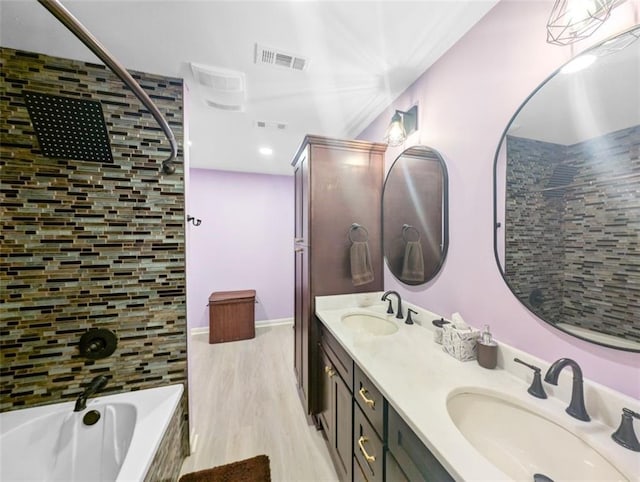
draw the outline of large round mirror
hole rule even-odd
[[[599,344],[630,351],[640,351],[640,39],[640,27],[636,27],[585,52],[568,63],[537,88],[518,110],[505,130],[495,161],[495,245],[496,257],[506,283],[518,299],[539,318],[570,334]]]
[[[437,151],[425,146],[415,146],[406,150],[395,160],[388,173],[384,184],[382,202],[382,224],[384,257],[388,267],[393,275],[402,282],[409,285],[420,285],[432,279],[438,272],[445,258],[448,245],[447,210],[447,173],[443,159]]]

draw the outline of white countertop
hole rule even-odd
[[[508,476],[492,464],[471,445],[453,423],[447,411],[447,400],[451,395],[471,387],[476,391],[498,392],[501,397],[538,413],[576,434],[612,463],[630,480],[640,480],[640,454],[621,447],[609,437],[618,426],[623,406],[640,412],[639,401],[589,381],[585,373],[585,404],[593,421],[585,422],[574,419],[564,412],[570,398],[571,382],[571,369],[563,370],[557,387],[544,383],[549,398],[542,401],[526,393],[534,374],[531,370],[512,361],[515,356],[541,368],[544,373],[550,364],[501,343],[499,338],[498,367],[492,370],[481,368],[476,361],[461,362],[444,352],[441,346],[433,341],[433,328],[431,321],[441,316],[411,304],[403,302],[404,311],[410,307],[418,311],[414,318],[418,324],[407,325],[401,320],[396,320],[400,329],[392,335],[380,336],[354,332],[341,322],[341,316],[352,311],[385,313],[386,303],[380,302],[381,293],[316,297],[316,315],[335,337],[422,441],[456,480],[511,480]],[[358,301],[367,296],[376,301],[370,307],[358,307]],[[395,320],[394,315],[388,315],[390,320]]]

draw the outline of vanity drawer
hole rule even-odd
[[[321,325],[321,333],[323,346],[328,355],[331,357],[336,369],[350,390],[353,391],[353,361],[349,355],[341,345],[325,327]]]
[[[353,462],[353,482],[368,482],[360,465],[356,457],[354,455]]]
[[[380,439],[384,440],[384,415],[386,402],[383,396],[380,392],[364,373],[357,364],[354,364],[354,386],[353,395],[358,404],[376,432]]]
[[[364,476],[368,482],[383,482],[384,478],[383,465],[384,447],[382,442],[366,418],[357,404],[354,404],[354,430],[353,447],[354,457],[362,470]]]
[[[426,447],[412,430],[394,409],[390,405],[388,408],[388,449],[396,460],[407,478],[413,482],[420,481],[453,481],[453,479]]]

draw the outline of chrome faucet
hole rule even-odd
[[[395,295],[397,298],[397,309],[396,318],[401,319],[403,318],[402,303],[401,297],[398,292],[394,291],[386,291],[382,297],[382,301],[387,301],[389,295]],[[393,308],[392,310],[391,300],[388,300],[389,302],[387,313],[393,314]]]
[[[572,368],[573,376],[572,394],[570,403],[566,410],[568,414],[577,419],[584,421],[591,421],[584,404],[584,395],[582,371],[579,366],[574,360],[567,358],[561,358],[551,365],[546,374],[544,380],[549,383],[554,385],[558,385],[558,378],[560,373],[564,367],[568,366]]]
[[[86,408],[86,404],[87,398],[101,389],[106,385],[108,381],[107,377],[103,375],[99,375],[93,379],[77,399],[75,405],[74,412],[82,411]]]

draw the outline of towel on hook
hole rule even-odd
[[[369,248],[368,241],[356,241],[352,243],[350,250],[351,278],[354,286],[358,286],[372,282],[374,280],[374,276],[371,259]]]
[[[424,264],[422,247],[420,241],[410,241],[406,243],[402,270],[401,279],[405,281],[416,282],[424,282]]]

